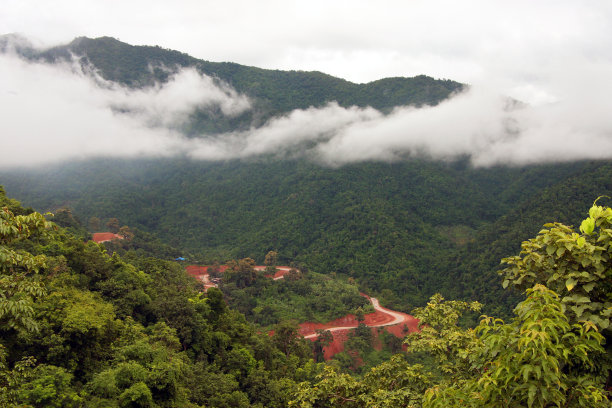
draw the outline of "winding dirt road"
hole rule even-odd
[[[366,295],[362,295],[367,297],[377,312],[390,316],[382,321],[365,324],[369,327],[375,327],[392,326],[404,323],[410,323],[411,326],[414,325],[416,319],[409,315],[402,313],[393,311],[380,306],[378,299],[369,297]],[[332,332],[344,330],[348,330],[356,328],[358,324],[355,322],[350,325],[344,326],[335,326],[323,329]],[[303,336],[304,338],[309,339],[315,338],[319,335],[315,332]]]
[[[382,327],[386,327],[387,331],[399,337],[403,337],[408,332],[418,331],[418,320],[412,316],[404,313],[394,311],[380,306],[378,299],[370,297],[362,292],[361,295],[367,298],[373,306],[375,311],[364,316],[366,326],[371,328]],[[334,347],[341,349],[342,337],[345,337],[349,331],[358,327],[358,322],[354,315],[348,315],[338,319],[325,323],[321,323],[305,322],[300,325],[299,333],[306,339],[314,339],[318,336],[316,330],[327,330],[334,333],[334,341],[338,340],[338,344]],[[216,283],[210,281],[208,270],[209,266],[188,265],[186,268],[187,273],[201,280],[204,284],[206,290],[211,287],[217,286]],[[277,266],[275,275],[266,275],[275,280],[283,279],[286,274],[292,269],[287,266]],[[267,267],[259,265],[253,268],[258,271],[264,271]],[[223,272],[227,269],[227,265],[219,265],[219,272]],[[334,351],[329,347],[326,352],[327,359]]]

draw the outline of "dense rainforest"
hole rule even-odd
[[[423,305],[436,291],[453,299],[479,300],[485,304],[485,310],[507,317],[520,298],[519,293],[504,291],[498,282],[499,259],[517,251],[520,242],[536,233],[539,226],[551,218],[572,225],[578,221],[582,209],[587,207],[600,195],[612,195],[612,166],[609,161],[557,163],[512,167],[473,168],[468,156],[444,162],[416,156],[393,162],[363,162],[328,168],[301,156],[282,159],[272,154],[233,160],[198,161],[180,157],[157,159],[92,159],[35,168],[0,169],[0,181],[10,194],[41,211],[67,208],[87,225],[90,219],[101,219],[101,228],[112,218],[148,236],[143,242],[159,240],[168,246],[162,254],[167,260],[183,255],[194,262],[211,263],[249,257],[261,262],[268,251],[277,251],[282,264],[297,263],[317,273],[355,279],[361,289],[381,299],[383,304],[406,312]],[[241,114],[228,116],[206,109],[194,110],[180,128],[189,137],[210,138],[221,132],[254,129],[293,111],[337,102],[341,107],[369,106],[386,113],[399,106],[435,105],[465,88],[464,84],[422,76],[413,78],[390,78],[365,84],[356,84],[317,72],[267,70],[235,64],[203,61],[179,52],[152,46],[133,46],[108,37],[76,39],[70,43],[41,51],[10,35],[0,37],[0,50],[13,50],[27,60],[54,63],[71,61],[94,72],[105,80],[135,89],[155,86],[183,68],[190,67],[250,98],[252,107]]]
[[[333,168],[287,150],[287,158],[271,153],[239,159],[192,160],[184,156],[127,159],[101,158],[0,170],[0,182],[9,194],[31,207],[24,208],[0,189],[0,406],[17,407],[381,407],[530,406],[609,407],[610,357],[612,211],[604,195],[612,196],[612,162],[606,160],[474,168],[468,156],[440,161],[418,153],[392,161],[364,161]],[[1,52],[16,52],[25,62],[73,64],[106,87],[154,88],[185,67],[209,76],[219,88],[248,97],[251,108],[226,116],[221,108],[193,110],[177,128],[185,138],[211,140],[228,133],[247,134],[297,110],[328,106],[373,108],[387,116],[399,107],[436,105],[467,88],[466,84],[420,76],[356,84],[318,72],[287,72],[205,61],[158,47],[135,47],[111,38],[78,38],[68,44],[41,51],[9,35],[0,37]],[[360,291],[379,298],[383,305],[414,314],[421,322],[421,331],[403,338],[382,337],[383,349],[375,347],[370,330],[361,324],[348,338],[345,351],[329,362],[320,361],[330,333],[321,332],[313,342],[300,338],[296,324],[305,320],[325,321],[347,313],[362,314],[368,307]],[[189,263],[233,265],[218,288],[203,292],[202,284],[185,273],[183,258]],[[275,252],[279,263],[296,268],[290,280],[272,281],[251,269]],[[90,234],[108,229],[124,234],[126,240],[99,245],[89,241]]]
[[[518,300],[518,296],[502,289],[498,280],[499,260],[517,251],[521,241],[536,233],[541,225],[552,218],[573,225],[578,221],[582,208],[588,207],[599,194],[612,194],[612,170],[610,162],[585,162],[512,168],[474,169],[464,163],[445,163],[417,160],[395,163],[363,163],[332,169],[304,161],[286,160],[229,161],[220,163],[168,160],[99,160],[44,168],[44,172],[33,170],[4,171],[1,177],[8,191],[38,209],[47,211],[69,206],[85,223],[93,216],[104,221],[118,217],[120,223],[155,235],[165,242],[191,256],[190,260],[208,264],[249,257],[260,263],[269,250],[278,251],[280,264],[300,263],[314,272],[355,278],[363,291],[378,297],[388,306],[408,312],[414,307],[423,305],[432,294],[440,292],[449,298],[478,300],[488,305],[485,310],[506,316]],[[170,260],[182,253],[176,251],[167,255]]]
[[[0,406],[69,407],[125,407],[164,406],[171,407],[286,406],[297,382],[313,378],[321,369],[311,361],[312,354],[308,342],[301,340],[289,329],[272,336],[256,331],[241,314],[227,307],[220,291],[213,289],[202,296],[200,283],[185,274],[183,267],[177,263],[128,253],[123,259],[118,255],[109,256],[101,245],[79,239],[66,230],[49,223],[40,214],[21,207],[17,201],[8,199],[0,189],[0,322]]]
[[[179,263],[140,256],[134,251],[109,255],[101,245],[84,241],[0,192],[0,404],[9,407],[282,407],[368,407],[529,406],[604,407],[610,404],[604,387],[611,364],[603,344],[609,345],[612,303],[610,285],[610,254],[612,242],[612,208],[593,205],[578,232],[560,223],[546,224],[537,237],[523,243],[520,255],[504,259],[503,286],[525,290],[526,298],[514,310],[515,317],[509,322],[485,316],[474,330],[458,326],[460,315],[481,310],[481,303],[447,300],[436,293],[425,307],[414,310],[422,331],[405,336],[406,353],[396,350],[396,355],[356,376],[340,372],[342,360],[326,364],[312,361],[318,345],[300,338],[291,323],[278,324],[271,335],[260,332],[239,313],[228,307],[221,292],[213,287],[203,294],[199,283],[187,275]],[[357,355],[367,338],[358,327],[348,343]]]

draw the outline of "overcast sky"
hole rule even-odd
[[[385,118],[370,110],[342,110],[333,104],[321,110],[295,112],[249,135],[233,134],[218,139],[214,145],[184,146],[189,143],[167,129],[142,127],[159,114],[161,95],[182,95],[185,89],[206,90],[207,95],[186,92],[183,109],[214,103],[229,111],[248,109],[248,100],[228,89],[215,89],[207,78],[196,79],[191,72],[183,73],[166,89],[159,89],[149,96],[122,89],[94,90],[82,75],[69,75],[41,67],[27,67],[15,59],[2,58],[0,89],[5,129],[14,129],[21,143],[13,141],[15,150],[41,141],[32,135],[51,127],[71,144],[87,130],[106,135],[103,123],[111,122],[118,139],[104,141],[108,148],[91,147],[91,151],[112,151],[129,133],[137,147],[150,137],[163,152],[189,150],[195,156],[209,158],[220,152],[239,157],[280,149],[295,142],[290,135],[317,123],[318,134],[298,134],[296,141],[319,140],[322,134],[329,135],[316,146],[317,156],[333,163],[340,154],[344,160],[381,159],[421,150],[439,158],[471,153],[476,164],[500,162],[524,163],[545,160],[612,157],[612,126],[609,122],[609,97],[612,93],[612,0],[568,1],[470,1],[290,1],[186,0],[170,1],[154,0],[56,0],[52,1],[0,0],[0,34],[18,32],[42,45],[65,43],[77,36],[112,36],[130,44],[159,45],[212,61],[229,61],[266,68],[318,70],[359,83],[391,76],[411,76],[422,74],[473,84],[472,93],[436,108],[416,112],[404,108]],[[528,103],[530,108],[508,116],[497,99],[504,94]],[[137,118],[116,118],[108,109],[117,99],[143,113]],[[66,123],[51,109],[80,111],[93,122]],[[17,118],[32,117],[35,106],[46,113],[25,128]],[[176,121],[181,112],[171,109],[163,120]],[[136,149],[136,153],[149,154],[161,151],[152,147]],[[57,79],[54,85],[41,85],[45,76]],[[508,122],[514,127],[509,137]]]
[[[0,33],[19,32],[47,43],[67,42],[77,36],[111,36],[132,44],[157,45],[182,51],[199,58],[215,61],[230,61],[267,68],[317,70],[358,82],[365,82],[389,76],[411,76],[423,74],[466,82],[478,81],[483,76],[503,76],[510,84],[537,79],[544,66],[571,57],[609,60],[612,54],[612,2],[605,0],[574,1],[552,0],[475,1],[353,0],[348,1],[318,0],[299,1],[179,0],[170,2],[166,0],[1,0]]]

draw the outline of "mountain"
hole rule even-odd
[[[193,254],[202,263],[249,257],[261,262],[268,251],[277,250],[281,264],[299,263],[317,272],[355,279],[362,289],[381,299],[381,303],[406,312],[426,302],[431,293],[442,292],[445,297],[482,300],[499,315],[508,314],[519,297],[502,289],[496,272],[501,258],[518,252],[520,241],[533,236],[544,222],[557,221],[576,224],[598,195],[612,195],[612,165],[607,161],[590,161],[510,167],[473,168],[467,157],[438,162],[425,157],[386,162],[363,162],[337,167],[322,166],[303,157],[282,159],[268,154],[247,159],[214,161],[189,160],[183,157],[156,159],[101,159],[77,161],[39,168],[0,171],[0,181],[10,195],[43,212],[69,206],[80,220],[118,218],[120,223],[156,236],[169,245]],[[369,106],[386,113],[401,105],[435,105],[464,88],[460,83],[421,76],[413,78],[388,78],[366,84],[356,84],[318,72],[279,71],[199,60],[179,52],[155,47],[133,46],[108,37],[95,39],[77,38],[69,44],[39,51],[25,42],[3,36],[0,49],[14,48],[26,60],[48,62],[75,61],[109,81],[126,87],[146,89],[166,80],[181,68],[190,67],[250,98],[252,108],[233,117],[202,109],[191,114],[182,129],[190,137],[213,137],[217,133],[252,129],[296,110],[323,106],[335,100],[339,106]]]
[[[190,135],[217,133],[260,126],[273,117],[299,109],[324,106],[330,102],[336,102],[343,107],[357,106],[362,107],[369,106],[387,113],[396,106],[411,105],[434,105],[463,89],[465,85],[449,80],[439,80],[423,75],[412,78],[387,78],[365,84],[357,84],[319,72],[269,70],[227,62],[213,62],[197,59],[181,52],[165,49],[158,46],[134,46],[110,37],[95,38],[79,37],[68,44],[42,50],[35,49],[26,39],[15,35],[0,36],[0,50],[6,51],[12,48],[19,54],[33,61],[59,62],[75,60],[84,67],[93,67],[104,79],[130,87],[137,88],[150,86],[167,81],[171,75],[183,68],[192,68],[230,86],[239,93],[248,96],[253,102],[253,109],[233,118],[226,118],[216,112],[201,110],[191,116],[191,123],[185,127]]]

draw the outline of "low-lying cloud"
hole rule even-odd
[[[514,89],[516,98],[530,100],[531,104],[514,103],[500,92],[505,84],[483,82],[470,85],[469,89],[435,106],[419,108],[401,106],[386,116],[372,108],[344,108],[333,102],[321,108],[297,110],[271,120],[263,126],[245,131],[187,138],[177,130],[195,109],[216,109],[226,116],[233,116],[255,108],[246,96],[192,69],[181,70],[166,83],[137,90],[104,81],[79,67],[67,64],[54,65],[27,62],[13,55],[0,55],[0,103],[2,167],[28,166],[95,157],[157,157],[186,156],[198,160],[222,160],[271,154],[281,157],[306,157],[329,166],[369,160],[382,161],[403,160],[415,157],[449,160],[468,155],[475,166],[499,164],[518,165],[541,162],[612,158],[612,123],[609,119],[608,99],[612,92],[612,64],[605,60],[598,63],[571,61],[576,70],[560,70],[534,87],[528,85]]]
[[[174,74],[167,83],[136,90],[105,81],[75,64],[47,64],[24,61],[16,55],[0,55],[0,77],[6,79],[0,83],[0,118],[3,129],[1,137],[3,156],[0,166],[5,167],[44,164],[66,160],[100,157],[169,156],[185,152],[185,137],[176,130],[195,109],[217,108],[225,115],[233,116],[251,108],[249,100],[226,85],[217,83],[209,77],[201,75],[192,69],[186,69]]]

